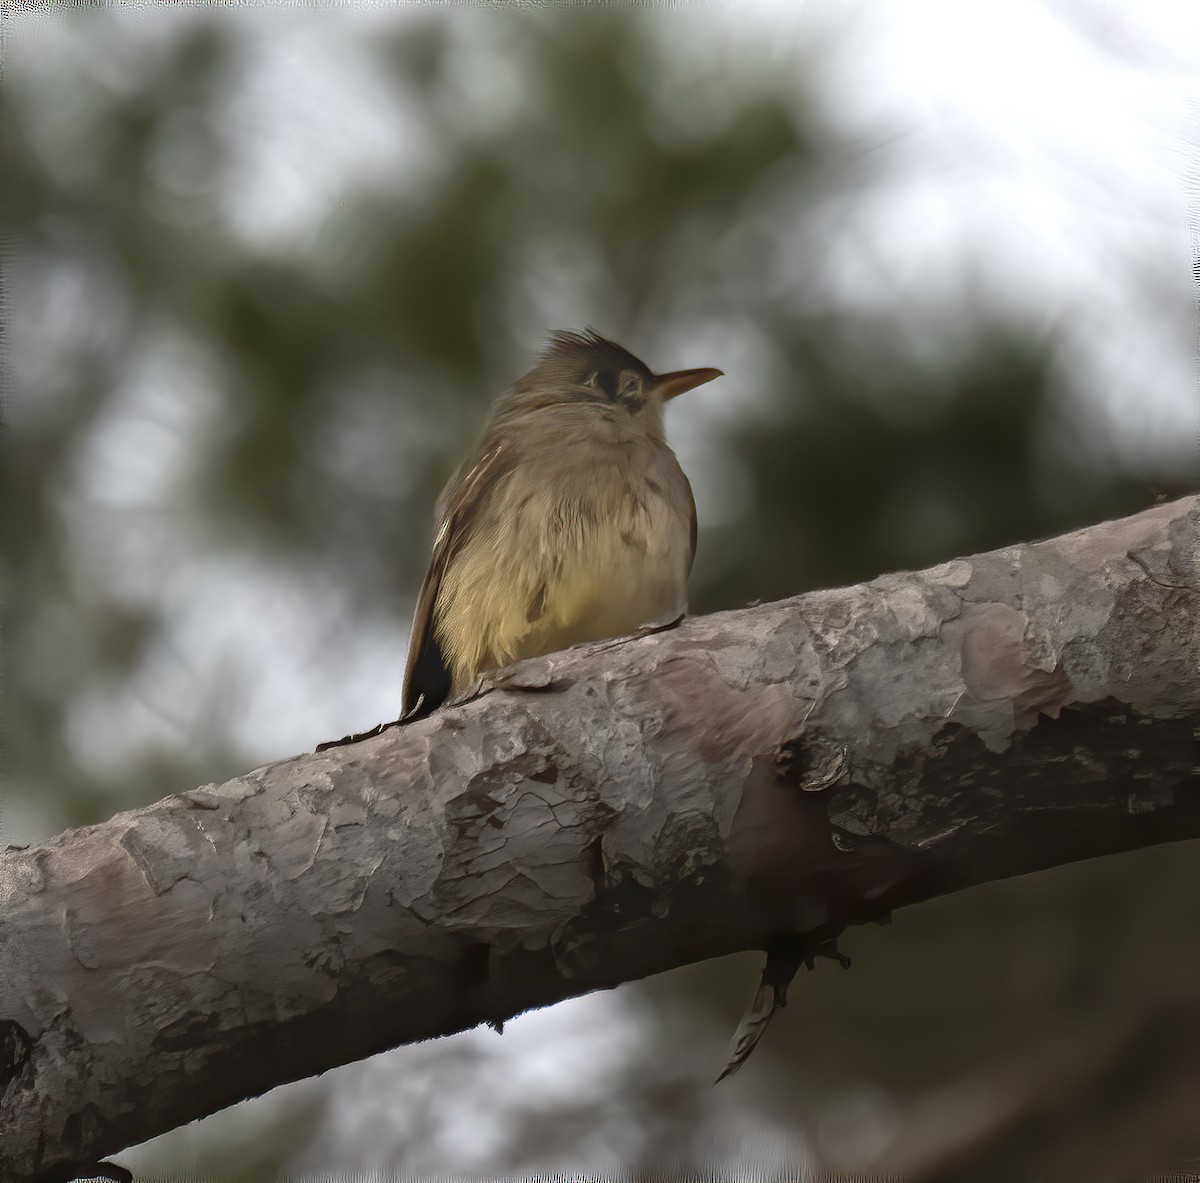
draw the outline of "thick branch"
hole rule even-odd
[[[696,960],[765,945],[783,933],[832,934],[897,906],[972,883],[1200,832],[1194,738],[1199,713],[1197,548],[1200,500],[1190,498],[1070,535],[746,610],[690,620],[668,634],[523,662],[478,699],[363,742],[281,762],[221,785],[204,787],[6,856],[0,880],[0,1176],[20,1180],[66,1170],[282,1083],[406,1042],[450,1032]]]

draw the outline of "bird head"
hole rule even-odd
[[[514,410],[527,411],[541,405],[590,404],[612,413],[622,411],[633,416],[650,415],[660,420],[663,403],[682,393],[722,375],[721,369],[699,368],[655,374],[639,359],[621,346],[591,330],[583,332],[555,332],[535,366],[514,384],[509,397]]]

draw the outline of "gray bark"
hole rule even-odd
[[[1194,741],[1200,713],[1197,552],[1200,499],[1188,498],[1052,540],[956,560],[926,571],[691,620],[669,633],[534,659],[503,673],[475,699],[365,741],[283,761],[223,784],[205,786],[4,856],[0,882],[0,1177],[48,1178],[272,1087],[396,1045],[446,1033],[704,958],[765,946],[785,933],[824,937],[908,903],[993,878],[1200,833]]]

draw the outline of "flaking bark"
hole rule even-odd
[[[368,740],[287,760],[7,854],[0,866],[0,1178],[49,1178],[269,1088],[402,1043],[451,1032],[659,971],[798,934],[820,940],[902,905],[979,882],[1150,843],[1200,836],[1195,737],[1200,711],[1197,559],[1200,499],[1188,498],[1069,535],[758,607],[689,620],[669,633],[531,660],[511,669],[476,699]]]

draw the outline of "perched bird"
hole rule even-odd
[[[555,333],[535,366],[498,399],[477,450],[456,470],[439,498],[433,556],[416,607],[404,684],[402,718],[418,719],[477,684],[480,675],[514,661],[671,622],[686,611],[686,585],[697,543],[695,507],[690,485],[663,435],[663,403],[723,373],[707,367],[657,375],[624,348],[592,331]]]

